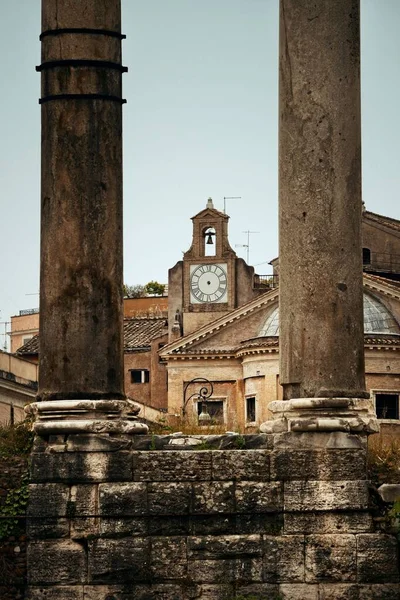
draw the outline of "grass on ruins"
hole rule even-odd
[[[368,465],[369,477],[372,483],[377,487],[385,483],[400,484],[400,438],[380,433],[370,436],[368,440]]]
[[[5,458],[13,456],[19,456],[28,455],[32,448],[34,436],[31,427],[31,423],[26,422],[15,424],[0,424],[0,457]]]

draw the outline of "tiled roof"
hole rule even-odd
[[[391,288],[396,288],[397,292],[400,288],[400,281],[398,281],[384,277],[369,273],[363,273],[363,278],[372,282],[376,281],[375,282],[383,284],[388,287]]]
[[[140,318],[124,319],[124,348],[125,352],[134,351],[139,348],[142,349],[149,349],[152,341],[156,338],[164,335],[168,332],[166,318],[155,317],[153,318]]]
[[[381,215],[369,211],[365,211],[364,216],[371,220],[381,224],[397,231],[400,231],[400,221]]]
[[[372,334],[368,334],[364,336],[364,345],[367,346],[400,346],[400,335],[388,335]]]
[[[21,355],[35,355],[39,353],[39,337],[37,334],[30,339],[22,346],[18,349],[17,348],[16,354]]]
[[[124,350],[127,352],[133,352],[139,349],[144,350],[148,350],[152,341],[156,338],[168,333],[166,318],[152,317],[150,318],[140,318],[124,319]],[[37,334],[15,352],[19,355],[34,355],[39,353],[39,336]]]

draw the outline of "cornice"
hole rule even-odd
[[[247,315],[259,310],[266,306],[275,302],[278,297],[278,289],[275,288],[250,301],[249,302],[214,321],[204,326],[192,333],[169,344],[163,348],[163,352],[159,354],[162,358],[166,358],[176,352],[184,350],[210,336],[222,329]]]

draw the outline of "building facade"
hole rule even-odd
[[[191,247],[181,261],[169,272],[169,344],[161,350],[161,359],[167,363],[168,381],[168,414],[197,420],[204,405],[215,423],[224,423],[228,429],[252,430],[271,417],[267,408],[270,401],[282,399],[282,389],[279,382],[279,310],[278,299],[279,259],[273,261],[274,277],[256,275],[253,269],[237,258],[228,241],[228,216],[215,210],[209,201],[206,209],[193,218],[193,237]],[[400,222],[364,210],[363,220],[365,365],[367,387],[375,401],[378,417],[386,421],[398,421],[400,414],[400,263],[396,261],[400,254]],[[203,386],[202,380],[207,380],[212,387],[212,394],[205,398],[195,392]],[[214,234],[223,240],[216,243],[211,254],[206,253],[208,244]]]

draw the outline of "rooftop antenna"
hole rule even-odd
[[[3,321],[5,322],[0,322],[0,325],[4,325],[4,334],[0,334],[4,336],[4,340],[3,349],[6,353],[7,351],[7,325],[11,324],[9,323],[11,322]]]
[[[225,215],[226,213],[226,200],[231,199],[241,199],[241,197],[226,197],[222,198],[224,199],[224,206],[223,211]]]
[[[248,231],[243,231],[243,233],[247,234],[247,244],[236,244],[235,247],[242,247],[247,249],[247,253],[246,251],[247,256],[246,260],[247,264],[249,264],[250,246],[250,235],[252,234],[261,233],[258,231],[254,231],[246,230]]]

